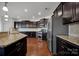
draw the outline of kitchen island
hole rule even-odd
[[[0,32],[0,56],[8,56],[13,55],[11,56],[16,56],[20,55],[21,56],[26,55],[26,50],[27,52],[26,45],[26,37],[28,36],[18,32],[15,33],[11,33],[9,34],[6,32]]]

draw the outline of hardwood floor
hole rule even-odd
[[[27,38],[27,56],[51,56],[53,54],[49,51],[48,47],[47,42],[36,38]]]

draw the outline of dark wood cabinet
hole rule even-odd
[[[47,33],[42,33],[42,40],[47,40]]]
[[[79,22],[79,2],[61,2],[57,8],[56,8],[54,12],[53,12],[55,17],[63,16],[62,17],[63,22],[61,23],[65,24],[69,24]]]
[[[76,11],[76,21],[79,21],[79,2],[76,2],[76,9],[75,7]]]
[[[60,17],[60,15],[63,21],[63,24],[68,24],[73,23],[77,21],[75,17],[76,17],[76,3],[74,2],[63,2],[59,4],[59,5],[54,12],[54,16],[56,17]]]
[[[63,4],[63,24],[68,24],[72,23],[79,22],[79,2],[66,2],[64,3]]]
[[[63,15],[62,3],[61,2],[54,12],[54,16],[57,17],[59,17]]]
[[[57,55],[60,56],[79,56],[79,46],[76,45],[72,43],[62,39],[58,37],[56,37],[57,41]]]
[[[79,2],[61,2],[57,8],[56,8],[54,12],[54,16],[57,17],[62,16],[63,24],[69,24],[79,22]]]
[[[66,24],[73,22],[73,5],[72,4],[74,3],[70,2],[66,2],[64,3],[63,4],[63,23]]]
[[[0,48],[0,55],[5,56],[22,56],[26,55],[27,50],[26,45],[26,37],[18,41],[7,46],[3,48]]]
[[[62,3],[58,6],[57,11],[57,16],[62,16],[63,15],[62,4]]]

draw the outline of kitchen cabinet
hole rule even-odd
[[[25,21],[18,21],[14,22],[14,28],[37,28],[38,26],[37,27],[37,22]]]
[[[61,2],[57,8],[56,8],[54,12],[54,16],[57,17],[61,16],[63,23],[64,24],[69,24],[79,22],[79,2],[62,2],[62,4]]]
[[[57,17],[57,9],[53,12],[55,17]]]
[[[5,53],[4,51],[4,55],[9,56],[22,56],[26,55],[27,50],[26,47],[26,38],[24,38],[20,40],[10,45],[9,45],[6,47],[4,49]]]
[[[42,33],[42,40],[47,40],[47,33]]]
[[[79,21],[79,2],[76,2],[76,9],[75,7],[76,11],[76,21]]]
[[[26,38],[28,36],[21,33],[17,32],[18,33],[10,33],[8,36],[7,32],[1,32],[0,35],[0,56],[25,56],[27,51],[27,44],[26,43],[27,41]]]
[[[61,2],[54,12],[54,16],[57,17],[64,15],[63,14],[62,4]]]
[[[68,24],[72,22],[73,22],[73,7],[72,2],[67,2],[63,3],[63,24]]]
[[[69,24],[79,22],[79,2],[62,2],[62,4],[61,2],[57,8],[56,8],[54,12],[54,16],[57,17],[61,16],[62,20],[63,20],[63,24]]]
[[[79,2],[65,2],[67,3],[63,3],[63,24],[67,24],[79,22]]]
[[[41,19],[39,20],[41,21],[37,21],[37,23],[38,27],[43,28],[41,27],[46,27],[48,20],[49,19],[43,18]]]
[[[58,37],[56,37],[57,41],[57,55],[60,56],[78,56],[79,54],[79,46],[67,41],[62,39]]]

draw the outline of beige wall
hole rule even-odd
[[[79,37],[79,23],[77,24],[70,24],[69,27],[69,35]]]

